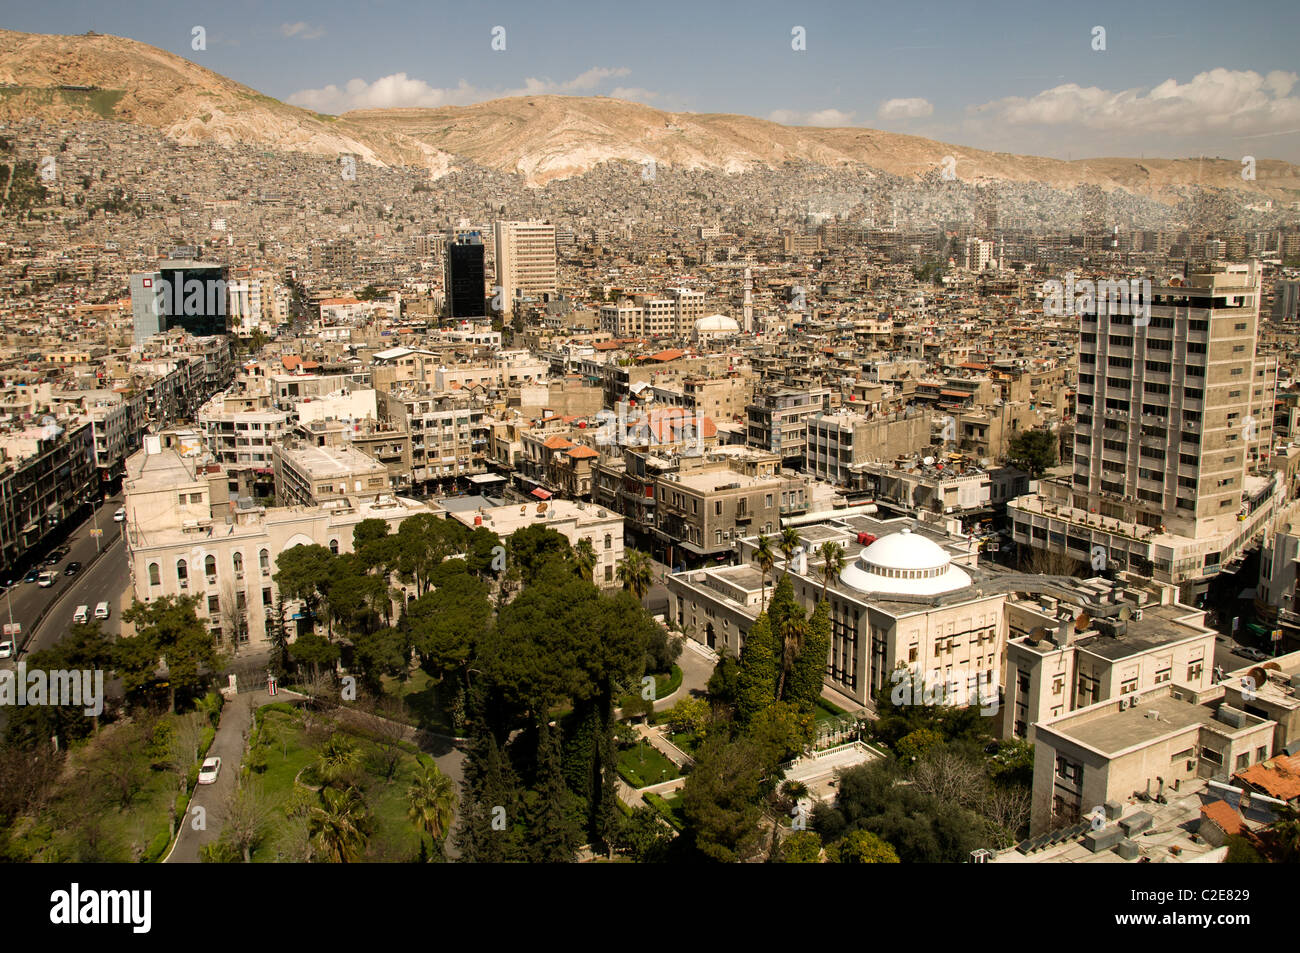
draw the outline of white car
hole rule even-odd
[[[11,640],[8,640],[0,642],[0,659],[7,659],[13,657],[14,644]]]
[[[45,571],[38,576],[38,585],[43,588],[48,588],[53,586],[57,578],[55,572]]]
[[[74,624],[83,624],[89,621],[89,607],[86,605],[80,605],[75,609],[73,620]]]
[[[126,512],[124,507],[119,507],[114,514],[113,519],[118,522],[123,522],[126,518]]]
[[[94,612],[94,618],[98,620],[107,620],[110,615],[110,608],[109,603],[105,601],[101,601],[96,606]]]
[[[213,784],[217,779],[221,765],[221,759],[218,757],[211,757],[204,760],[197,779],[197,784]]]

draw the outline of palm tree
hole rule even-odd
[[[631,591],[638,601],[643,600],[653,584],[653,570],[649,561],[645,554],[637,550],[629,550],[620,562],[617,568],[617,577],[625,590]]]
[[[323,783],[328,786],[344,782],[361,767],[361,751],[343,736],[336,734],[330,737],[321,748],[316,764],[317,773]]]
[[[421,774],[416,777],[406,793],[409,804],[407,816],[419,829],[430,836],[434,850],[444,840],[450,828],[457,799],[454,782],[439,770],[435,763],[425,766]]]
[[[838,577],[845,567],[845,550],[841,544],[831,541],[827,541],[820,546],[817,552],[823,562],[821,573],[823,581],[821,599],[825,600],[828,586],[831,580]]]
[[[786,678],[803,646],[804,641],[809,633],[810,627],[807,619],[796,616],[786,619],[781,628],[782,648],[781,666],[775,698],[778,701],[782,700],[784,686]]]
[[[765,535],[760,535],[754,554],[754,560],[759,566],[762,576],[761,606],[765,611],[766,582],[767,576],[774,569],[775,557],[770,538]]]
[[[796,528],[787,526],[781,532],[778,547],[785,559],[784,572],[788,576],[791,561],[795,551],[802,544]]]
[[[574,558],[579,571],[579,575],[588,580],[592,579],[597,560],[597,555],[591,540],[585,537],[579,540],[575,548]]]
[[[359,792],[354,787],[343,790],[324,788],[323,793],[323,806],[312,807],[310,818],[311,841],[315,853],[329,862],[342,863],[356,862],[361,856],[368,840],[369,815]]]

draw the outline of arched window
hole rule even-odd
[[[264,574],[269,573],[270,565],[269,550],[262,549],[259,554],[259,565]]]
[[[609,551],[612,547],[612,534],[606,533],[604,540],[604,548]]]
[[[148,567],[149,579],[149,584],[152,586],[156,586],[160,585],[160,567],[158,563],[150,563]]]
[[[178,581],[179,580],[183,582],[187,580],[188,576],[188,569],[187,562],[183,559],[177,561],[176,568]]]
[[[238,552],[235,552],[232,558],[233,568],[236,573],[243,573],[243,560],[242,553]]]
[[[329,544],[329,548],[332,554],[338,555],[339,550],[339,544],[337,539],[331,539]]]
[[[216,575],[217,570],[216,565],[216,560],[214,555],[209,555],[205,557],[204,565],[205,567],[205,575],[208,576],[211,581]]]

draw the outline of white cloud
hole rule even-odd
[[[904,119],[928,117],[934,113],[934,106],[925,98],[894,98],[881,103],[877,115],[879,119]]]
[[[783,125],[801,125],[825,127],[837,127],[851,125],[854,112],[846,112],[833,108],[828,108],[821,110],[808,112],[780,109],[772,111],[767,117],[770,121]]]
[[[1218,68],[1198,74],[1183,85],[1171,78],[1145,92],[1138,88],[1116,91],[1066,84],[1045,90],[1030,98],[1008,97],[969,108],[983,120],[1020,125],[1072,125],[1095,131],[1182,135],[1221,133],[1245,136],[1293,129],[1300,121],[1300,98],[1289,96],[1298,80],[1297,74],[1274,70],[1267,74]]]
[[[289,38],[295,37],[306,40],[318,39],[324,35],[325,31],[323,27],[316,26],[300,21],[291,24],[287,23],[281,24],[279,30],[282,35]]]
[[[476,87],[462,79],[456,87],[440,88],[401,72],[369,82],[359,78],[352,79],[341,88],[333,83],[321,88],[300,90],[287,98],[286,102],[322,113],[337,114],[356,109],[387,108],[431,108],[450,105],[463,105],[502,97],[589,92],[599,88],[607,80],[628,75],[631,71],[627,67],[613,68],[594,67],[568,80],[558,81],[528,77],[522,87],[511,89],[488,89]],[[616,87],[612,95],[635,93],[641,98],[653,98],[656,94],[644,90]],[[633,98],[624,94],[621,98]]]

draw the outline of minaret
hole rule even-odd
[[[746,334],[752,334],[754,330],[753,323],[753,311],[752,294],[753,284],[751,268],[747,266],[744,272],[743,322],[742,326]]]

